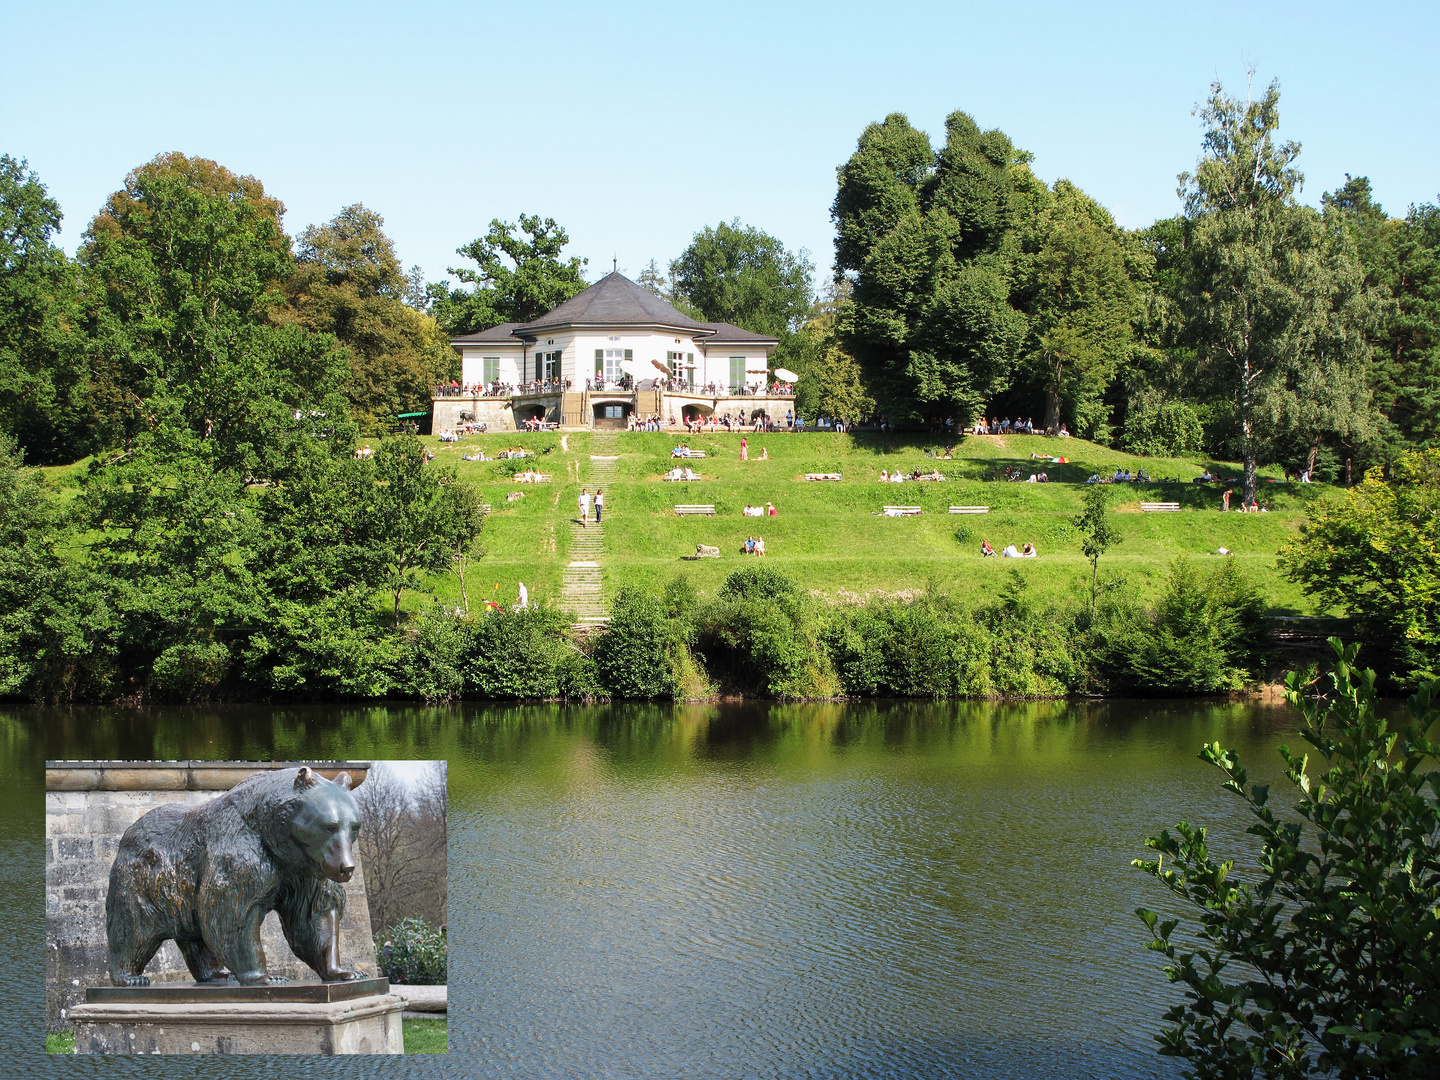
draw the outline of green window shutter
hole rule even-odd
[[[743,384],[745,380],[746,365],[746,361],[744,357],[730,357],[730,382],[732,386],[738,386]]]
[[[629,349],[625,349],[623,353],[623,357],[625,361],[633,361],[633,350]]]
[[[604,350],[600,348],[594,349],[595,373],[597,377],[603,375],[604,363]]]

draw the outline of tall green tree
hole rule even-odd
[[[675,294],[701,313],[705,321],[727,322],[757,333],[780,337],[783,346],[808,316],[814,298],[812,280],[814,268],[807,251],[789,252],[777,238],[737,220],[696,232],[690,245],[669,266]]]
[[[1324,435],[1357,441],[1375,436],[1376,416],[1365,375],[1369,350],[1367,335],[1380,311],[1380,299],[1366,286],[1350,236],[1340,224],[1294,202],[1302,177],[1294,165],[1298,143],[1277,144],[1279,89],[1273,82],[1259,101],[1228,97],[1217,81],[1200,115],[1206,127],[1203,154],[1194,173],[1179,177],[1190,226],[1184,304],[1190,333],[1202,362],[1212,367],[1228,392],[1244,468],[1244,501],[1254,499],[1256,468],[1287,438],[1309,444],[1312,457]]]
[[[910,424],[941,413],[968,420],[1009,384],[1028,331],[1028,321],[1012,302],[1023,231],[1049,202],[1050,194],[1028,169],[1029,156],[999,131],[982,132],[970,116],[956,111],[946,120],[946,142],[939,151],[899,113],[866,128],[853,155],[841,168],[832,214],[836,227],[836,269],[853,277],[854,294],[841,325],[842,342],[857,361],[879,406],[893,421]]]
[[[457,360],[432,316],[410,305],[411,281],[404,273],[390,238],[383,232],[384,218],[359,203],[346,207],[325,225],[308,227],[299,237],[297,267],[284,286],[286,303],[274,316],[279,323],[294,322],[309,330],[333,334],[347,349],[351,374],[344,387],[353,418],[371,434],[385,429],[398,414],[427,408],[436,382],[453,377]]]
[[[25,467],[11,437],[0,432],[0,699],[20,697],[47,702],[101,697],[110,687],[115,625],[107,587],[74,556],[75,536],[52,491],[47,490],[38,469]]]
[[[78,330],[76,267],[51,240],[62,219],[60,208],[27,163],[0,154],[0,432],[14,435],[33,464],[49,464],[76,459],[89,450],[83,337]]]
[[[814,302],[810,318],[793,337],[789,363],[800,377],[796,387],[796,410],[808,419],[824,417],[856,423],[873,414],[875,403],[866,390],[858,363],[844,349],[839,339],[838,326],[843,308],[849,301],[850,287],[847,278],[833,280],[823,297]]]
[[[470,550],[480,534],[484,513],[473,485],[457,480],[453,466],[426,463],[425,447],[413,436],[385,440],[369,464],[370,482],[358,526],[362,542],[370,548],[383,571],[385,587],[393,598],[393,617],[398,626],[403,591],[423,588],[422,575],[440,573],[449,569],[457,551]]]
[[[1096,483],[1086,488],[1082,496],[1082,512],[1073,519],[1072,524],[1081,533],[1083,555],[1092,562],[1091,614],[1094,614],[1098,588],[1098,560],[1112,546],[1121,542],[1123,538],[1110,520],[1109,510],[1110,490]]]
[[[1369,285],[1386,290],[1395,302],[1375,336],[1371,378],[1377,404],[1404,445],[1440,446],[1440,209],[1432,204],[1412,206],[1404,219],[1393,219],[1373,200],[1369,178],[1347,176],[1345,185],[1324,197],[1325,205],[1340,216],[1356,247]]]
[[[448,272],[470,288],[451,289],[442,283],[430,286],[434,317],[447,334],[467,334],[505,322],[525,323],[539,317],[586,288],[583,271],[588,261],[580,257],[561,258],[569,239],[566,231],[552,219],[522,214],[517,225],[493,219],[487,234],[457,249],[457,253],[475,262],[478,268],[449,268]]]
[[[1019,299],[1030,320],[1025,363],[1029,379],[1044,398],[1044,427],[1058,430],[1063,410],[1077,434],[1091,439],[1105,436],[1108,410],[1102,398],[1111,381],[1134,347],[1133,324],[1140,314],[1137,290],[1131,275],[1129,245],[1109,213],[1072,183],[1064,179],[1055,183],[1053,203],[1042,212],[1030,236]]]

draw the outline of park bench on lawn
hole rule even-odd
[[[667,473],[661,479],[667,482],[684,482],[699,481],[703,479],[702,474],[680,475],[674,475],[671,473]]]
[[[1179,502],[1141,502],[1140,505],[1142,512],[1179,512],[1181,509]]]
[[[951,505],[948,511],[951,514],[987,514],[990,509],[988,506],[955,506]]]
[[[714,504],[710,504],[698,505],[676,505],[674,508],[675,513],[682,516],[695,515],[708,515],[712,516],[716,513]]]
[[[881,516],[889,516],[893,517],[918,515],[923,513],[923,508],[918,506],[883,506]]]
[[[807,481],[841,481],[844,477],[839,473],[809,473],[804,476]]]

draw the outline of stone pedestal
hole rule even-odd
[[[304,982],[272,986],[198,986],[193,983],[131,988],[105,987],[87,989],[85,1003],[72,1009],[76,1053],[132,1054],[403,1054],[401,1015],[406,1001],[390,991],[387,978],[332,983]]]

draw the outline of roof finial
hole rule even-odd
[[[612,272],[618,272],[618,256],[616,257],[612,257]]]

